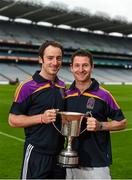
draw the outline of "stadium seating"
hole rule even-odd
[[[106,35],[102,35],[85,32],[61,29],[53,27],[47,27],[29,24],[25,24],[13,22],[5,21],[0,21],[0,28],[1,26],[0,33],[0,39],[7,40],[13,40],[17,42],[24,42],[29,43],[36,44],[40,45],[43,41],[48,40],[55,40],[59,41],[63,44],[65,48],[69,48],[76,49],[81,47],[82,48],[86,48],[93,51],[102,52],[114,53],[121,54],[132,54],[132,45],[131,47],[132,39],[130,38],[118,37],[114,37]]]
[[[39,69],[39,65],[33,62],[38,62],[38,49],[41,43],[42,43],[46,40],[55,40],[60,42],[64,46],[65,52],[63,67],[59,73],[59,77],[66,82],[72,82],[73,77],[68,67],[70,62],[71,55],[76,49],[81,48],[85,48],[92,52],[94,59],[94,63],[96,67],[93,76],[101,82],[116,82],[114,83],[123,82],[132,82],[131,78],[132,76],[131,70],[132,66],[132,39],[123,37],[114,37],[106,35],[101,35],[88,32],[83,32],[71,30],[61,29],[54,27],[48,27],[40,26],[33,24],[26,24],[8,21],[0,21],[0,73],[0,81],[15,81],[17,77],[21,81],[33,74],[35,70]],[[21,63],[25,61],[28,63]],[[113,69],[112,67],[117,68],[118,69]],[[102,68],[106,66],[108,68]]]
[[[40,66],[36,64],[27,64],[9,63],[0,63],[0,82],[6,81],[10,82],[15,82],[17,77],[20,82],[24,80],[33,74],[34,74],[35,71],[40,69]],[[93,74],[92,77],[97,79],[100,83],[131,83],[132,81],[132,72],[131,70],[123,69],[115,68],[117,69],[109,68],[102,68],[100,67],[96,68],[96,66]],[[63,66],[59,72],[58,74],[59,78],[63,80],[67,83],[71,83],[73,80],[73,76],[70,70],[69,66]]]

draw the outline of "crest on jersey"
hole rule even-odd
[[[95,99],[92,97],[91,96],[88,100],[86,105],[87,109],[88,109],[92,110],[94,107],[95,103]]]

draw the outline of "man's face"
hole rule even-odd
[[[40,62],[42,63],[42,70],[43,74],[47,77],[52,75],[56,75],[60,68],[62,63],[62,52],[60,48],[56,47],[54,47],[50,45],[51,46],[48,46],[45,50],[43,54],[43,58],[44,59],[40,58]]]
[[[71,66],[71,71],[73,74],[76,81],[80,82],[84,82],[89,81],[90,77],[91,79],[91,75],[93,68],[93,66],[91,66],[90,61],[90,59],[86,56],[75,56],[74,61],[73,59],[73,64]]]

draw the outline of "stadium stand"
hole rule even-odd
[[[108,82],[119,83],[119,82],[123,83],[127,82],[128,83],[132,82],[132,74],[131,70],[132,66],[132,39],[127,37],[127,34],[131,33],[132,31],[130,24],[122,23],[123,22],[107,19],[104,20],[104,17],[96,17],[93,15],[83,14],[79,12],[70,12],[66,10],[55,7],[47,6],[41,8],[40,4],[32,4],[28,2],[19,2],[12,0],[2,0],[0,6],[0,15],[9,16],[9,21],[0,20],[0,82],[15,82],[17,78],[21,81],[31,75],[32,75],[35,70],[39,69],[38,60],[38,49],[41,43],[46,40],[55,40],[60,42],[64,46],[65,52],[63,67],[59,73],[60,78],[67,82],[71,82],[73,78],[69,68],[70,59],[71,55],[76,49],[81,48],[85,48],[92,52],[94,60],[95,67],[95,71],[93,75],[99,81],[103,83]],[[96,30],[98,25],[99,30],[104,30],[104,34],[96,34],[90,31],[86,32],[82,32],[74,29],[81,26],[85,28],[89,28],[91,30]],[[32,23],[28,24],[18,22],[14,22],[16,17],[23,17],[28,19],[32,21]],[[108,35],[108,33],[113,31],[112,28],[119,32],[125,35],[122,37],[116,37]],[[37,25],[40,20],[47,21],[51,23],[54,23],[53,26],[49,27]],[[70,25],[74,28],[68,29],[61,29],[56,25],[63,24]],[[124,30],[123,27],[130,27],[129,30]],[[123,28],[118,28],[118,26],[122,27]],[[45,15],[43,12],[45,9]]]

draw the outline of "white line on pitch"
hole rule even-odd
[[[111,131],[111,133],[116,133],[123,132],[132,131],[132,128],[130,128],[126,129],[117,131]]]
[[[24,139],[19,138],[6,133],[0,132],[0,135],[3,135],[10,138],[15,139],[19,141],[24,142]]]
[[[19,141],[24,142],[24,139],[19,138],[8,134],[6,133],[0,132],[0,135],[3,135],[10,138],[15,139]],[[130,131],[132,130],[132,128],[128,128],[130,129],[126,129],[119,131],[111,131],[111,133],[125,132]]]

